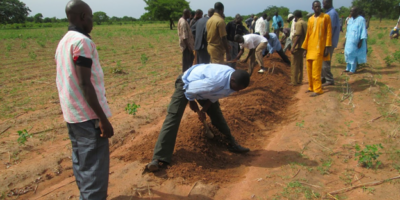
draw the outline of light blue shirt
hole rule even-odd
[[[270,38],[268,40],[268,44],[267,46],[270,54],[272,54],[276,51],[278,51],[282,49],[281,43],[280,42],[275,33],[269,33]]]
[[[330,9],[325,12],[329,15],[331,19],[332,35],[332,47],[335,48],[337,47],[339,41],[340,29],[340,25],[341,27],[339,16],[335,9],[333,8]]]
[[[273,17],[273,22],[272,27],[273,25],[274,30],[276,30],[280,28],[283,28],[284,26],[284,22],[281,16],[279,14],[278,17],[274,16]],[[281,25],[283,26],[279,27],[278,24],[279,20],[282,24]]]
[[[183,74],[182,78],[184,85],[183,89],[185,90],[184,94],[189,101],[200,100],[209,100],[213,103],[217,102],[220,98],[227,97],[235,91],[230,88],[230,81],[232,73],[236,70],[226,65],[214,64],[199,64],[191,67]]]
[[[344,53],[345,55],[346,63],[354,64],[359,63],[357,64],[362,64],[367,62],[367,50],[366,43],[367,35],[367,31],[365,23],[365,19],[361,16],[359,16],[355,19],[351,18],[348,22],[347,28],[346,39],[345,49]],[[358,48],[358,43],[361,41],[359,40],[363,40],[361,48]]]

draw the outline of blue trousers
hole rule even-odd
[[[73,170],[76,180],[77,185],[80,191],[80,200],[106,200],[107,194],[109,175],[109,143],[108,138],[100,138],[101,131],[98,127],[98,120],[90,120],[85,122],[72,124],[67,122],[67,124],[69,135],[72,145],[72,154]]]
[[[351,71],[349,72],[355,73],[357,69],[358,62],[356,58],[356,62],[355,60],[354,64],[347,63],[346,71]]]

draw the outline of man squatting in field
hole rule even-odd
[[[249,85],[250,76],[245,70],[236,70],[226,65],[214,64],[201,64],[193,66],[181,75],[178,76],[175,85],[175,91],[173,95],[167,111],[168,112],[157,141],[155,147],[152,161],[147,165],[147,169],[152,172],[159,170],[160,163],[171,163],[172,156],[174,149],[177,135],[181,120],[188,101],[191,109],[199,114],[200,121],[204,121],[206,117],[205,112],[209,116],[213,125],[228,138],[228,150],[235,153],[244,153],[250,150],[239,145],[231,134],[230,130],[221,111],[218,99],[228,96],[234,92],[244,89]],[[196,101],[203,107],[200,110]]]
[[[78,0],[70,0],[66,7],[66,14],[69,21],[69,30],[59,43],[56,52],[55,57],[57,68],[57,74],[56,81],[62,110],[64,118],[67,123],[69,135],[72,145],[72,156],[73,170],[80,193],[80,199],[89,200],[105,200],[107,196],[109,173],[109,143],[108,139],[114,135],[113,128],[108,119],[111,115],[105,94],[104,77],[100,64],[96,47],[89,35],[93,27],[92,14],[92,10],[85,2]]]

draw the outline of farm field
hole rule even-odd
[[[150,161],[155,142],[164,119],[176,77],[181,73],[181,57],[176,30],[169,30],[168,24],[160,24],[95,26],[91,35],[97,47],[104,72],[107,96],[113,115],[111,119],[116,134],[110,141],[111,158],[109,192],[109,199],[116,200],[147,199],[207,199],[400,199],[400,179],[387,180],[400,176],[400,109],[400,54],[398,40],[389,40],[389,33],[395,21],[372,21],[369,30],[369,48],[368,64],[360,68],[357,74],[350,76],[341,74],[345,67],[342,44],[345,34],[341,34],[341,42],[333,57],[333,68],[336,84],[325,88],[322,96],[311,98],[306,94],[307,84],[297,87],[289,86],[290,70],[276,54],[264,59],[269,67],[276,66],[272,74],[253,74],[248,88],[220,101],[222,110],[227,121],[239,143],[251,149],[250,153],[243,155],[231,154],[224,146],[224,137],[212,128],[217,137],[210,141],[204,137],[202,124],[198,122],[196,114],[187,109],[179,131],[172,165],[156,173],[143,173],[144,166]],[[79,192],[72,172],[71,149],[66,127],[61,111],[55,81],[55,70],[54,53],[58,42],[66,32],[66,28],[45,28],[40,29],[0,30],[0,199],[79,199]],[[379,164],[373,161],[370,169],[358,163],[358,159],[368,159],[378,155]],[[125,110],[126,104],[140,105],[135,115],[129,115]],[[247,64],[240,64],[238,68],[247,69]],[[356,154],[368,147],[362,156]],[[303,83],[308,83],[306,76]]]

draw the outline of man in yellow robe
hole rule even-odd
[[[329,15],[321,12],[321,3],[318,1],[314,1],[312,5],[312,9],[314,10],[314,15],[311,16],[308,21],[308,25],[306,37],[304,42],[301,48],[305,49],[304,56],[307,61],[307,70],[309,82],[309,88],[306,92],[312,92],[311,97],[317,96],[323,93],[322,89],[321,78],[321,73],[323,61],[330,61],[329,49],[332,45],[331,20]]]

